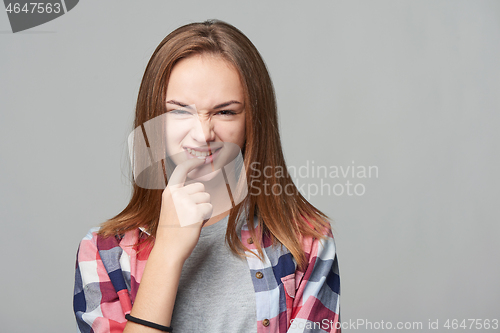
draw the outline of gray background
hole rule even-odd
[[[500,1],[312,1],[195,1],[82,1],[71,11],[57,19],[22,33],[12,34],[5,11],[0,14],[0,107],[0,207],[2,263],[0,319],[2,332],[70,332],[75,330],[72,301],[75,256],[78,243],[88,230],[123,210],[129,198],[126,138],[132,125],[133,111],[142,74],[155,47],[168,32],[183,24],[216,17],[240,28],[256,45],[267,63],[277,91],[283,143],[288,165],[299,167],[307,162],[327,166],[378,166],[379,176],[368,179],[350,179],[352,183],[362,183],[367,191],[363,196],[310,195],[310,201],[334,219],[342,285],[341,309],[343,321],[363,319],[375,322],[422,321],[426,332],[428,321],[439,319],[440,329],[446,319],[500,319],[499,210],[499,170]],[[320,184],[320,178],[299,178],[301,184]],[[328,178],[323,181],[333,184],[350,180]],[[344,331],[369,332],[364,326]]]

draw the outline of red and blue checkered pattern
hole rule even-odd
[[[298,270],[296,263],[289,251],[283,245],[271,246],[271,240],[265,235],[261,236],[264,247],[264,262],[253,255],[246,257],[255,291],[257,315],[257,333],[280,333],[341,332],[339,312],[340,280],[335,245],[331,229],[326,230],[327,239],[302,238],[302,245],[309,263],[303,271]],[[132,246],[147,235],[139,229],[128,232],[120,237],[103,238],[97,235],[98,228],[92,228],[80,243],[77,255],[74,295],[74,310],[79,332],[86,333],[122,332],[126,323],[125,314],[130,313],[151,248],[136,249]],[[253,253],[257,254],[255,243],[250,244],[246,241],[251,237],[248,226],[244,223],[241,233],[241,240]],[[255,219],[256,235],[260,232]]]

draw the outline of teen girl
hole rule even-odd
[[[328,219],[299,193],[287,172],[279,135],[276,102],[272,83],[264,62],[254,45],[238,29],[224,22],[212,20],[183,26],[168,35],[157,47],[148,64],[138,94],[131,153],[135,179],[131,201],[121,213],[89,232],[80,244],[77,257],[74,297],[74,310],[80,332],[102,332],[151,333],[163,331],[188,332],[340,332],[339,311],[340,282],[334,240]]]

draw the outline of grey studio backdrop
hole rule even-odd
[[[133,112],[142,74],[155,47],[166,34],[182,24],[214,17],[236,25],[253,41],[265,59],[275,85],[279,105],[281,132],[287,163],[297,171],[296,179],[305,196],[333,219],[341,276],[341,317],[344,322],[422,322],[422,328],[408,331],[428,332],[428,323],[438,320],[441,332],[447,319],[500,319],[499,210],[499,180],[500,1],[319,1],[301,1],[81,1],[71,12],[43,25],[13,35],[5,12],[0,14],[0,108],[0,206],[2,260],[0,318],[2,332],[71,332],[76,330],[72,306],[75,255],[80,239],[93,227],[118,213],[127,204],[130,193],[126,139],[132,125]],[[349,326],[343,331],[370,332],[369,326]],[[328,168],[329,174],[311,174]],[[372,166],[370,174],[357,173]]]

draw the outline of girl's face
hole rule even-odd
[[[176,165],[190,158],[205,158],[205,164],[189,173],[188,178],[207,181],[213,178],[219,169],[234,159],[245,143],[245,115],[244,94],[238,71],[225,60],[219,57],[208,55],[196,55],[181,60],[174,66],[169,79],[166,95],[166,145],[167,153]]]

